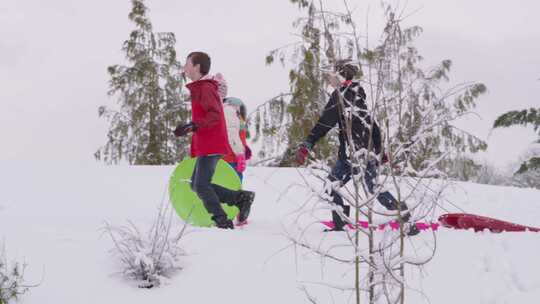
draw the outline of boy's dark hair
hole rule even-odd
[[[211,65],[211,60],[208,54],[207,54],[203,52],[191,52],[187,57],[188,59],[191,58],[193,65],[199,65],[200,67],[200,73],[204,76],[205,76],[209,73]]]
[[[351,64],[349,60],[339,60],[335,65],[335,70],[343,77],[347,80],[351,80],[356,76],[357,76],[359,69],[356,65]]]

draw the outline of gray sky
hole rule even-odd
[[[106,96],[108,78],[106,72],[107,65],[122,63],[121,43],[127,38],[132,27],[127,18],[130,7],[130,1],[2,0],[0,4],[0,137],[3,143],[0,152],[0,161],[93,162],[93,151],[105,142],[107,123],[96,115],[98,106],[114,102]],[[498,165],[504,165],[519,155],[535,137],[533,130],[521,128],[495,131],[488,137],[493,120],[504,111],[540,105],[540,22],[534,14],[540,11],[540,4],[533,0],[499,1],[478,0],[474,1],[409,0],[406,11],[417,12],[408,18],[407,23],[421,25],[425,32],[417,44],[427,63],[432,64],[447,58],[454,60],[451,82],[480,81],[488,85],[489,93],[480,99],[477,109],[482,118],[460,122],[461,127],[487,140],[491,146],[485,157]],[[177,49],[181,60],[193,49],[209,52],[213,60],[213,72],[222,71],[229,82],[230,94],[240,97],[252,108],[288,88],[287,70],[277,67],[265,67],[264,58],[269,50],[295,41],[291,24],[298,12],[287,0],[213,0],[203,1],[147,0],[156,31],[173,31],[178,37]],[[370,1],[370,22],[377,24],[377,1]],[[338,6],[343,1],[324,1],[329,5]],[[358,16],[365,16],[364,7],[357,7]]]

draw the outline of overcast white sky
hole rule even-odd
[[[130,0],[104,0],[82,1],[60,0],[0,0],[0,161],[23,161],[93,163],[93,152],[105,142],[107,123],[97,116],[97,106],[114,103],[107,96],[106,66],[122,62],[121,44],[127,37],[132,27],[127,18],[130,7]],[[540,11],[540,2],[532,0],[501,1],[477,0],[473,1],[409,0],[407,4],[408,11],[418,11],[408,19],[408,23],[423,26],[424,33],[418,45],[427,62],[434,63],[447,58],[454,60],[451,82],[480,81],[488,85],[489,93],[480,99],[477,111],[483,118],[463,122],[462,127],[489,141],[490,148],[485,157],[501,167],[516,158],[535,137],[533,130],[522,128],[495,131],[488,137],[491,125],[496,116],[508,110],[540,105],[540,22],[536,13]],[[231,94],[242,98],[252,108],[288,88],[287,70],[277,67],[265,67],[264,58],[268,51],[295,40],[291,24],[298,12],[287,0],[213,0],[201,1],[147,0],[156,31],[173,31],[178,38],[177,48],[181,61],[191,50],[204,50],[213,57],[213,72],[222,71],[228,79]],[[375,16],[378,1],[357,1],[373,3],[370,10]],[[358,6],[358,16],[365,16],[364,7]],[[343,1],[324,1],[330,5],[339,5]]]

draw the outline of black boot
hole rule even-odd
[[[416,227],[415,223],[411,223],[410,221],[411,217],[411,213],[405,209],[401,216],[401,224],[405,226],[404,227],[405,232],[408,236],[412,236],[416,235],[420,233],[420,230]]]
[[[238,221],[241,223],[246,221],[249,215],[252,203],[253,203],[255,197],[255,193],[250,191],[240,191],[239,195],[238,193],[237,205],[239,209]]]
[[[414,236],[420,233],[420,230],[416,227],[415,223],[411,223],[407,226],[409,227],[405,226],[405,227],[409,229],[406,229],[406,234],[409,236]]]
[[[232,221],[226,218],[224,219],[215,219],[213,216],[212,218],[216,224],[216,227],[222,229],[234,229],[234,226]]]
[[[398,205],[400,211],[401,217],[398,217],[396,220],[402,224],[409,222],[411,215],[410,211],[408,209],[407,203],[403,201],[401,202],[396,201],[390,205],[390,206],[386,208],[389,210],[398,210]]]
[[[401,221],[402,223],[406,223],[409,222],[411,216],[410,212],[406,211],[404,212],[402,212],[401,217]]]
[[[344,222],[336,211],[332,211],[332,217],[334,225],[335,226],[331,229],[326,229],[323,231],[327,232],[338,231],[343,231],[346,223]],[[343,213],[348,217],[350,214],[350,206],[346,205],[344,205],[343,207],[342,205],[343,211]]]
[[[343,226],[341,227],[336,227],[336,226],[330,229],[331,228],[326,228],[322,231],[325,232],[329,232],[344,231]]]

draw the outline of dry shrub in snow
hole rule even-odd
[[[27,266],[25,263],[21,264],[17,262],[13,262],[9,263],[6,256],[5,251],[4,245],[0,254],[0,304],[6,304],[11,303],[10,301],[18,300],[20,296],[29,291],[29,288],[35,286],[24,285],[24,273]]]
[[[130,220],[125,226],[113,226],[105,222],[104,232],[110,236],[114,244],[112,251],[114,255],[118,256],[122,265],[122,274],[129,279],[136,281],[140,288],[151,288],[160,286],[164,281],[181,269],[179,262],[184,253],[179,244],[187,226],[185,224],[180,232],[174,235],[171,231],[172,226],[173,212],[169,206],[162,204],[157,217],[151,228],[147,233],[142,233]]]

